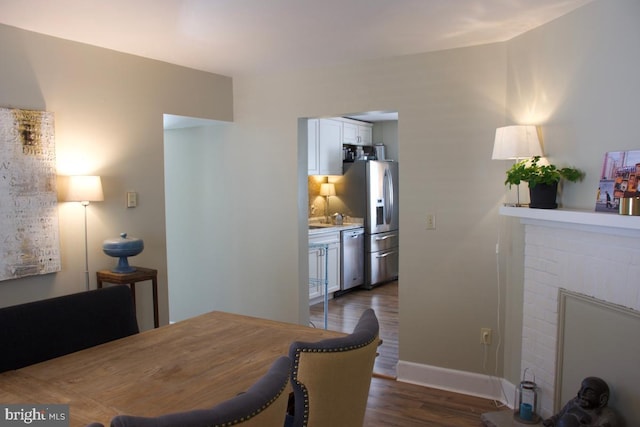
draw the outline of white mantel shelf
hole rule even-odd
[[[539,209],[524,207],[516,207],[504,206],[499,209],[500,215],[520,218],[522,223],[577,229],[588,231],[621,235],[630,236],[640,236],[640,216],[631,216],[582,210],[554,209]]]

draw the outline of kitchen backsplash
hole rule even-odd
[[[308,191],[309,209],[308,214],[309,218],[325,217],[325,197],[319,195],[321,182],[322,184],[325,178],[320,176],[308,176]],[[330,216],[337,212],[348,215],[347,209],[340,199],[340,195],[338,195],[329,197],[329,216]]]

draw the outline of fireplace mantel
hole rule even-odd
[[[523,321],[521,370],[530,369],[535,374],[540,390],[541,413],[545,418],[560,409],[562,388],[560,384],[562,358],[559,354],[560,325],[559,294],[566,291],[635,311],[640,311],[640,295],[636,281],[640,274],[640,217],[583,210],[553,209],[538,209],[505,206],[498,209],[501,216],[516,218],[523,224],[524,246]],[[637,364],[630,368],[625,365],[619,369],[635,369]]]
[[[499,209],[500,215],[520,218],[522,223],[544,225],[550,227],[559,227],[578,230],[627,236],[636,236],[640,237],[640,217],[598,212],[583,210],[553,209],[538,209],[523,207],[514,207],[504,206]]]

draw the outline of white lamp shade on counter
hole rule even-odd
[[[322,183],[320,189],[320,195],[325,197],[330,196],[335,196],[336,194],[335,189],[335,185],[332,183]]]

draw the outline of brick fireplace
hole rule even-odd
[[[595,212],[501,207],[500,215],[519,217],[525,228],[525,255],[522,358],[521,369],[528,368],[536,374],[536,382],[540,388],[540,413],[544,418],[554,413],[554,398],[556,389],[558,342],[558,302],[560,289],[594,298],[598,300],[640,311],[640,227],[640,218]]]

